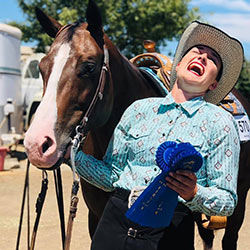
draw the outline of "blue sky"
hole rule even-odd
[[[191,0],[190,7],[198,6],[202,14],[202,18],[206,21],[215,26],[223,30],[230,35],[239,39],[242,43],[245,51],[245,55],[248,60],[250,60],[250,0]],[[6,22],[14,20],[15,21],[25,21],[25,17],[22,13],[21,9],[19,8],[16,0],[0,0],[1,7],[0,10],[0,22],[6,23]],[[174,42],[167,45],[169,46],[160,52],[165,52],[172,51],[174,54],[176,43]]]

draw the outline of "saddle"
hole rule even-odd
[[[146,75],[146,76],[150,77],[151,81],[162,91],[164,97],[169,91],[170,89],[170,76],[172,65],[172,61],[166,56],[162,54],[156,52],[155,47],[155,42],[150,40],[144,40],[143,43],[144,47],[147,51],[148,52],[135,56],[134,58],[130,59],[131,62],[140,69],[141,73]],[[160,84],[159,82],[160,79]]]
[[[130,60],[134,65],[138,67],[142,74],[154,84],[159,90],[162,96],[164,96],[168,94],[170,90],[170,76],[172,64],[172,61],[166,56],[156,52],[155,47],[155,42],[150,40],[145,40],[143,43],[144,47],[147,51],[147,52],[136,56]],[[244,108],[238,99],[230,92],[218,105],[220,107],[231,113],[234,117],[238,123],[247,120],[248,124],[250,124],[247,114]],[[209,229],[222,229],[226,227],[227,221],[227,216],[206,216],[205,214],[201,214],[201,222],[203,227]],[[245,135],[241,133],[241,129],[239,128],[241,142],[245,142],[250,140],[250,135]]]

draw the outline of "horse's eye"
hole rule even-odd
[[[81,68],[79,75],[78,73],[79,77],[89,76],[94,72],[96,68],[96,64],[95,63],[87,62],[88,63],[84,63]]]

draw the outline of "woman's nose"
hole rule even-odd
[[[202,53],[204,54],[199,55],[198,59],[204,64],[206,64],[207,60],[207,54],[206,53]]]

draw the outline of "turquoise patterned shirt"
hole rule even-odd
[[[117,187],[130,190],[136,186],[148,186],[161,171],[157,165],[155,159],[156,148],[162,143],[166,141],[189,142],[200,152],[203,157],[203,164],[200,170],[196,173],[198,190],[194,198],[187,202],[179,196],[179,201],[181,201],[193,211],[203,212],[208,215],[231,215],[237,202],[237,193],[236,195],[240,144],[238,132],[236,123],[231,115],[224,110],[214,105],[204,101],[201,96],[180,104],[176,104],[170,92],[165,98],[148,98],[136,101],[126,110],[117,126],[111,139],[105,155],[102,162],[91,156],[79,151],[76,156],[76,169],[80,176],[92,184],[106,191],[112,191]]]

